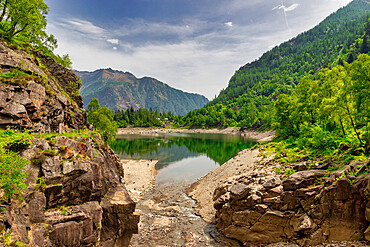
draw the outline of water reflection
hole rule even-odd
[[[170,133],[157,136],[125,135],[121,135],[114,141],[109,143],[113,150],[123,159],[150,159],[159,160],[155,168],[159,171],[157,178],[157,182],[168,182],[172,180],[181,181],[188,183],[192,182],[214,169],[236,155],[241,150],[252,147],[256,142],[236,135],[214,134],[206,134]]]

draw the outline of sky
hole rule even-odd
[[[188,92],[199,93],[212,100],[222,89],[227,87],[230,77],[242,66],[257,59],[265,52],[305,31],[312,28],[338,9],[348,4],[352,0],[103,0],[45,0],[49,7],[47,32],[54,35],[58,41],[58,47],[55,52],[60,55],[69,54],[73,64],[73,69],[91,71],[102,68],[110,68],[132,73],[139,78],[146,76],[153,77],[175,88]]]

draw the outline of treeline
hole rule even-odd
[[[323,69],[317,75],[304,77],[291,95],[283,94],[279,96],[275,104],[274,126],[279,136],[285,139],[292,139],[292,142],[299,142],[299,146],[317,149],[333,149],[338,148],[342,143],[342,149],[346,148],[345,142],[348,147],[355,145],[365,147],[361,152],[370,153],[370,55],[361,54],[357,60],[350,64],[346,63],[343,66],[339,65],[331,69]]]
[[[114,121],[118,123],[118,127],[126,127],[130,126],[137,127],[162,127],[164,124],[176,121],[176,123],[181,116],[174,116],[171,111],[167,112],[159,112],[156,110],[154,111],[150,108],[149,110],[144,108],[140,108],[136,110],[132,107],[126,110],[118,110],[114,112]]]
[[[191,127],[200,127],[205,126],[216,127],[239,126],[272,128],[273,104],[280,94],[290,94],[303,76],[316,74],[321,68],[332,68],[337,65],[341,65],[345,62],[351,63],[362,53],[368,53],[370,49],[370,24],[368,20],[370,13],[370,5],[360,0],[355,0],[346,7],[341,9],[336,13],[330,16],[316,27],[277,47],[266,53],[259,59],[240,68],[230,80],[228,87],[220,92],[219,96],[208,104],[202,109],[195,110],[186,115],[184,119],[184,125]]]

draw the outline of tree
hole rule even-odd
[[[94,98],[90,101],[90,102],[88,106],[88,121],[94,125],[94,126],[98,131],[101,135],[104,141],[106,142],[111,139],[112,139],[116,136],[117,130],[118,127],[116,122],[113,119],[114,115],[112,111],[105,106],[101,107],[100,106],[98,99]]]
[[[46,15],[48,12],[48,7],[43,0],[1,0],[0,4],[1,8],[0,24],[3,31],[3,36],[8,39],[11,39],[16,36],[24,41],[40,47],[44,46],[52,50],[57,46],[56,39],[51,34],[50,36],[46,34],[45,29],[47,24]]]

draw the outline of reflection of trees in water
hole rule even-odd
[[[237,154],[241,150],[252,147],[255,143],[239,136],[235,136],[214,134],[187,134],[185,135],[166,135],[159,137],[149,137],[133,139],[133,138],[126,139],[123,135],[121,139],[118,139],[110,143],[110,145],[121,158],[146,159],[156,159],[160,160],[158,169],[171,163],[185,158],[198,156],[200,154],[205,154],[217,163],[222,164]]]

